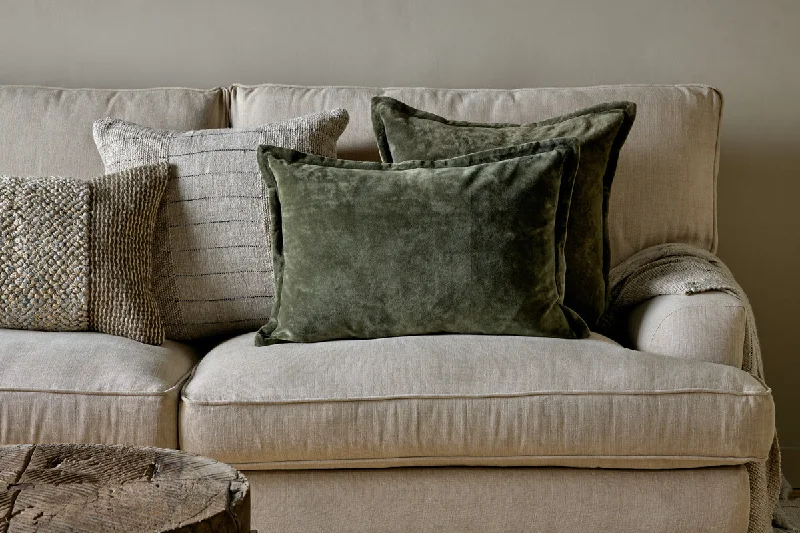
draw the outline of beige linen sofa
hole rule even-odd
[[[159,348],[97,333],[52,333],[0,330],[0,444],[41,442],[118,443],[177,448],[217,458],[246,472],[253,489],[253,527],[261,532],[372,531],[458,532],[475,531],[734,533],[748,531],[749,477],[743,463],[766,459],[774,433],[774,406],[769,389],[740,369],[745,330],[745,307],[731,295],[710,293],[692,296],[660,296],[640,305],[629,317],[628,348],[597,334],[585,340],[513,337],[440,335],[255,348],[251,332],[211,346],[188,346],[169,341]],[[0,86],[0,174],[94,177],[104,171],[92,139],[92,121],[108,116],[173,130],[253,126],[339,106],[348,110],[352,120],[340,143],[340,158],[378,159],[369,117],[369,97],[384,93],[446,117],[489,122],[532,122],[605,101],[630,100],[638,104],[638,117],[622,153],[613,187],[610,212],[612,267],[647,246],[669,242],[689,243],[713,252],[716,248],[716,185],[722,100],[718,92],[706,86],[612,86],[566,89],[460,90],[263,85],[211,89],[79,90]]]

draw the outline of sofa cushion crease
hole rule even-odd
[[[621,396],[701,394],[750,397],[757,396],[770,397],[772,392],[770,388],[762,388],[761,390],[750,392],[745,392],[703,389],[653,390],[639,390],[612,392],[585,390],[566,391],[558,390],[549,390],[512,394],[441,395],[406,395],[368,396],[353,398],[329,398],[262,401],[239,401],[217,400],[196,401],[187,398],[183,399],[195,405],[213,406],[305,404],[309,403],[374,402],[413,399],[459,400],[464,399],[491,399],[514,398],[537,396]]]
[[[385,459],[380,458],[263,462],[232,462],[230,466],[245,471],[360,469],[410,468],[415,467],[433,468],[466,466],[471,467],[490,467],[507,468],[511,467],[609,469],[640,470],[678,470],[740,465],[752,461],[763,461],[763,458],[753,457],[709,456],[679,456],[669,455],[659,456],[639,455],[617,456],[595,456],[561,455],[552,456],[536,455],[506,456],[473,456],[465,455],[448,457],[414,456]]]
[[[159,397],[168,396],[180,389],[185,385],[193,374],[193,370],[190,370],[179,378],[174,385],[162,391],[144,392],[114,391],[85,391],[77,389],[59,389],[31,388],[4,388],[0,389],[1,392],[18,392],[35,393],[58,394],[66,394],[86,396],[120,396],[143,397]],[[167,340],[164,345],[171,346],[176,342]]]

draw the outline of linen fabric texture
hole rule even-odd
[[[725,264],[714,254],[690,245],[675,243],[669,243],[647,248],[632,256],[611,271],[611,304],[599,323],[602,331],[618,338],[624,338],[626,318],[631,311],[648,299],[663,295],[690,295],[715,291],[726,293],[739,301],[744,309],[746,322],[742,347],[741,368],[766,388],[762,355],[753,310],[745,293]],[[758,533],[770,530],[781,487],[781,457],[777,434],[773,430],[769,452],[765,459],[749,461],[746,465],[750,482],[750,496],[749,533]],[[735,419],[732,414],[726,420]],[[774,421],[774,412],[769,419]]]
[[[164,339],[164,330],[152,288],[152,249],[157,212],[168,180],[168,167],[164,163],[138,167],[86,181],[61,177],[0,177],[0,289],[3,305],[0,309],[0,327],[52,331],[97,331],[130,338],[148,344],[161,344]]]
[[[336,141],[347,125],[348,115],[344,109],[336,109],[250,129],[218,129],[180,132],[154,129],[110,118],[94,122],[94,138],[106,168],[117,170],[144,163],[169,162],[171,174],[157,226],[155,244],[154,288],[169,339],[187,340],[258,329],[269,318],[274,296],[273,275],[269,252],[269,231],[264,227],[268,216],[255,151],[260,144],[269,143],[332,157],[336,157]]]
[[[51,443],[95,443],[178,448],[177,422],[181,387],[199,358],[190,347],[167,340],[160,346],[147,345],[125,338],[93,332],[49,332],[0,329],[0,425],[0,444]]]
[[[226,127],[228,123],[227,101],[229,92],[223,88],[203,89],[179,88],[123,89],[74,89],[28,86],[0,86],[0,174],[48,176],[58,175],[89,179],[104,173],[104,167],[92,137],[92,121],[111,116],[152,127],[179,130]]]
[[[723,292],[706,292],[697,294],[660,295],[646,300],[632,309],[627,318],[628,339],[632,348],[641,351],[730,365],[738,368],[742,367],[747,320],[745,307],[738,298]]]
[[[372,118],[381,158],[385,162],[426,159],[444,159],[482,150],[559,137],[575,137],[581,143],[581,156],[572,199],[565,252],[567,265],[565,304],[579,313],[589,326],[593,327],[605,309],[607,280],[610,263],[608,216],[610,194],[619,154],[635,119],[636,105],[630,102],[616,102],[597,105],[566,115],[526,125],[453,121],[412,107],[390,97],[377,96],[372,99]]]
[[[256,343],[263,346],[279,342],[312,342],[349,338],[369,338],[451,332],[583,338],[589,330],[577,314],[563,305],[564,269],[563,252],[571,194],[578,161],[578,143],[573,139],[559,139],[477,153],[447,160],[406,162],[398,165],[330,159],[272,146],[261,146],[258,154],[269,204],[272,252],[277,296],[270,320],[257,334]]]
[[[463,465],[654,469],[697,468],[766,459],[774,433],[774,404],[770,391],[750,374],[733,367],[628,350],[597,334],[582,340],[500,335],[428,335],[316,343],[285,343],[264,349],[253,346],[251,335],[245,334],[224,342],[206,354],[183,391],[180,425],[182,449],[233,464],[240,469],[372,468]]]
[[[310,531],[380,531],[384,533],[455,533],[472,532],[491,533],[570,532],[591,533],[745,533],[747,529],[747,472],[741,466],[713,468],[653,471],[555,468],[411,468],[284,471],[244,471],[252,489],[252,529],[285,533],[306,533]]]

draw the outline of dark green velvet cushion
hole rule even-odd
[[[590,332],[578,315],[563,305],[564,268],[563,247],[579,148],[575,139],[559,139],[467,155],[447,160],[406,162],[397,165],[332,159],[271,146],[261,146],[258,153],[271,219],[271,242],[277,294],[270,322],[257,333],[256,345],[441,333],[497,334],[583,338]]]
[[[594,326],[605,308],[610,254],[607,224],[608,203],[619,152],[635,120],[636,106],[629,102],[615,102],[593,106],[571,114],[525,125],[453,121],[414,108],[389,97],[374,97],[372,101],[372,119],[382,160],[387,163],[411,160],[443,159],[489,149],[560,137],[575,137],[581,144],[579,169],[575,180],[565,253],[567,265],[565,303],[580,314],[589,326]]]

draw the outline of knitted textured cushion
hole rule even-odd
[[[330,159],[266,145],[259,150],[259,160],[268,192],[277,297],[270,321],[259,331],[255,343],[265,345],[280,342],[310,342],[348,338],[370,338],[439,333],[496,334],[582,338],[590,331],[577,314],[563,306],[563,249],[571,194],[578,160],[578,145],[574,139],[561,139],[472,154],[447,160],[406,162],[398,165]]]
[[[0,327],[52,331],[79,331],[92,330],[130,338],[145,343],[158,345],[163,342],[164,332],[151,284],[153,239],[157,213],[168,179],[168,165],[160,164],[139,167],[87,181],[60,177],[0,177],[0,290],[2,294],[0,310]]]
[[[94,138],[107,171],[114,171],[136,165],[161,161],[169,162],[171,175],[156,230],[154,284],[168,339],[187,340],[256,329],[270,317],[274,291],[271,265],[263,188],[256,158],[256,149],[261,144],[268,143],[332,157],[336,156],[336,142],[348,123],[347,111],[338,109],[250,129],[225,129],[178,132],[153,129],[114,119],[98,120],[94,125]]]
[[[566,115],[535,123],[521,125],[454,121],[412,107],[389,97],[374,97],[372,101],[372,119],[382,160],[388,162],[424,159],[442,159],[488,149],[560,137],[576,137],[581,144],[580,161],[573,193],[565,252],[567,265],[565,304],[580,314],[590,327],[594,327],[605,308],[610,254],[607,219],[610,191],[619,153],[634,122],[637,107],[631,102],[617,102],[597,105]]]

